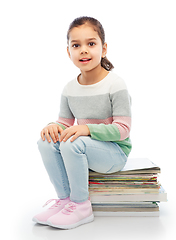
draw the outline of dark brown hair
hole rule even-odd
[[[78,27],[85,24],[85,23],[89,23],[94,29],[98,34],[102,42],[102,45],[104,45],[105,41],[105,32],[102,25],[101,24],[97,19],[90,17],[85,16],[74,19],[73,21],[70,25],[67,34],[67,41],[69,41],[69,35],[71,31],[74,27]],[[105,57],[101,59],[101,66],[108,71],[112,70],[114,67],[112,63],[106,58],[108,57]]]

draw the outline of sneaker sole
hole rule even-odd
[[[44,225],[48,225],[48,223],[46,222],[39,221],[38,219],[34,218],[31,220],[34,221],[36,223],[38,223]]]
[[[84,219],[83,219],[80,221],[74,224],[68,225],[55,225],[53,224],[49,221],[47,221],[47,224],[52,227],[63,229],[70,229],[75,228],[79,226],[93,221],[94,220],[94,216],[92,213],[92,215]]]

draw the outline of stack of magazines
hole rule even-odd
[[[95,216],[159,216],[159,202],[167,202],[167,195],[158,180],[158,175],[160,172],[160,168],[148,159],[129,159],[128,160],[124,168],[120,171],[115,173],[109,174],[102,174],[89,170],[89,191],[93,209]]]

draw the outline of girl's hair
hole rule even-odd
[[[105,32],[102,25],[101,24],[97,19],[90,17],[84,16],[74,19],[73,21],[70,25],[67,34],[67,41],[69,41],[69,35],[71,31],[74,27],[78,27],[87,23],[89,23],[94,29],[98,34],[102,42],[102,45],[104,45],[105,41]],[[112,63],[106,58],[108,57],[105,57],[101,59],[101,66],[108,71],[112,70],[114,67]]]

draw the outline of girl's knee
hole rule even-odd
[[[45,138],[45,141],[44,141],[40,138],[38,142],[37,141],[39,151],[41,152],[42,151],[54,150],[57,149],[57,142],[56,144],[51,140],[50,144]]]
[[[62,153],[66,152],[70,152],[70,151],[72,152],[83,153],[85,150],[84,142],[80,139],[83,137],[79,137],[72,142],[69,140],[72,138],[70,138],[65,142],[61,142],[60,145],[60,149]]]
[[[40,152],[43,152],[45,149],[46,151],[46,149],[48,146],[47,147],[48,143],[47,145],[47,140],[43,141],[42,138],[40,138],[37,143],[38,144],[38,148]]]
[[[43,149],[44,141],[41,139],[43,138],[40,138],[37,143],[38,145],[39,151],[42,147]]]
[[[61,152],[67,151],[70,150],[71,146],[71,143],[69,138],[66,142],[63,142],[63,140],[60,144],[60,148]]]

